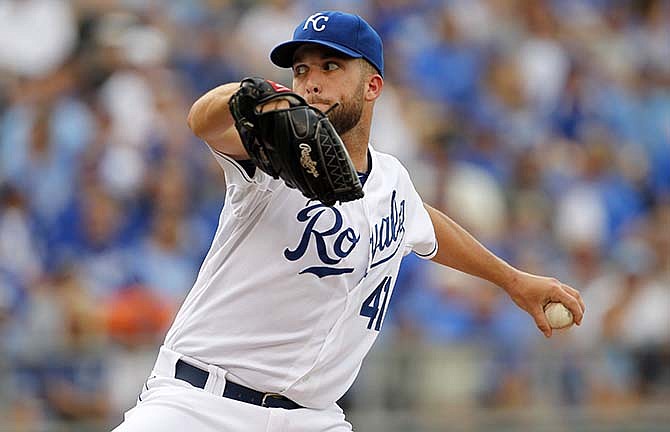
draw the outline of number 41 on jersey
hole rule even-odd
[[[373,324],[375,324],[374,328],[375,332],[380,330],[385,311],[388,305],[389,293],[392,277],[390,276],[386,276],[370,295],[364,301],[361,308],[360,313],[361,316],[369,317],[367,328],[372,329]],[[382,291],[384,295],[380,306]]]

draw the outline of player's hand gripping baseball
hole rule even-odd
[[[544,307],[551,302],[562,303],[573,315],[575,324],[580,325],[582,321],[585,305],[579,291],[553,278],[538,276],[520,271],[506,291],[517,305],[531,315],[540,331],[547,337],[552,336],[552,329],[544,312]]]

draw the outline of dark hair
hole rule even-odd
[[[361,68],[363,76],[367,77],[368,76],[376,74],[380,74],[380,72],[376,69],[377,68],[368,61],[362,58],[359,60],[361,64]]]

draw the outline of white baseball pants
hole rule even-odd
[[[124,420],[113,432],[137,432],[154,431],[177,432],[352,432],[352,426],[347,422],[341,409],[335,403],[330,408],[322,410],[305,408],[289,410],[259,406],[221,396],[225,385],[225,371],[215,366],[205,366],[210,373],[204,389],[197,388],[184,381],[174,378],[175,365],[180,355],[163,347],[159,355],[151,375],[144,386],[135,407],[125,413]]]

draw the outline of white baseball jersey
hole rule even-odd
[[[438,250],[432,222],[405,169],[397,159],[370,148],[371,171],[364,185],[364,199],[328,207],[307,198],[257,169],[251,178],[237,162],[224,155],[215,153],[215,157],[224,170],[227,183],[225,203],[211,248],[204,261],[195,284],[178,313],[165,341],[167,348],[227,370],[229,379],[263,392],[280,393],[306,407],[325,408],[338,400],[352,384],[383,323],[402,257],[412,251],[423,258],[431,258]]]

